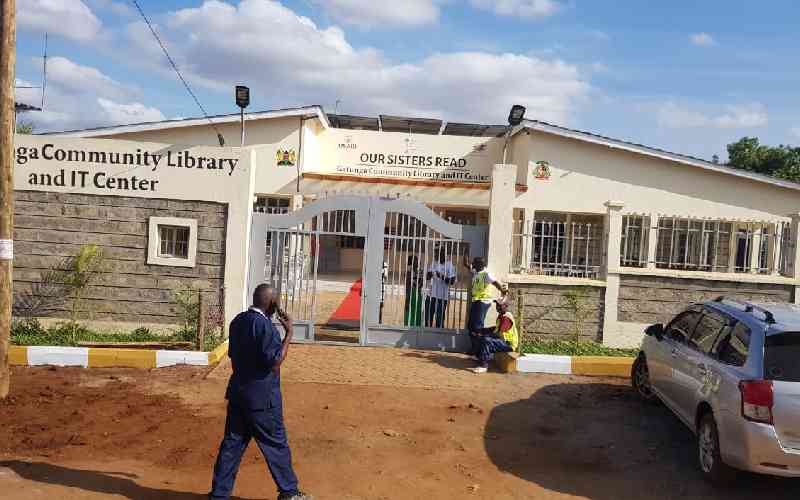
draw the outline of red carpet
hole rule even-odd
[[[357,325],[360,321],[360,315],[362,280],[360,279],[354,282],[345,298],[336,310],[331,316],[327,323],[347,323],[356,322]]]

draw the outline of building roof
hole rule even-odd
[[[420,134],[485,137],[502,137],[507,130],[507,125],[493,125],[447,122],[439,119],[417,118],[382,115],[372,117],[338,114],[327,115],[320,105],[245,113],[246,121],[290,117],[318,118],[324,127],[359,130],[410,132]],[[640,144],[616,139],[593,133],[551,124],[546,122],[526,119],[511,132],[513,136],[524,130],[529,130],[545,133],[665,160],[794,190],[800,190],[800,184],[764,175],[725,166],[694,157]],[[48,133],[41,135],[53,135],[69,137],[94,137],[136,132],[203,125],[207,124],[207,118],[194,118],[184,119]],[[210,117],[215,124],[237,122],[241,119],[238,113]]]
[[[207,125],[209,120],[204,117],[189,118],[125,125],[46,133],[41,135],[53,135],[67,137],[82,137],[86,138],[110,135],[185,127]],[[245,113],[245,121],[291,117],[318,118],[325,127],[329,127],[328,118],[321,106],[313,105],[304,107]],[[239,122],[240,113],[210,116],[211,121],[216,124]]]
[[[800,190],[800,183],[793,182],[726,166],[714,163],[698,158],[635,143],[620,140],[592,133],[555,125],[536,120],[525,120],[521,125],[515,128],[513,135],[523,130],[531,130],[563,137],[584,142],[606,146],[610,148],[623,150],[651,157],[675,162],[716,172],[774,185],[794,190]]]

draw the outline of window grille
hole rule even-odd
[[[655,268],[664,269],[726,273],[789,274],[789,262],[791,238],[789,233],[790,225],[786,222],[745,222],[678,217],[659,217],[655,228],[651,228],[652,222],[649,216],[627,215],[623,217],[620,255],[620,265],[626,267],[646,267],[648,258],[649,231],[656,230]]]
[[[597,279],[602,273],[604,249],[604,234],[603,215],[577,215],[558,213],[542,214],[537,216],[532,222],[514,224],[516,229],[513,237],[512,260],[512,272],[519,272],[543,275]]]
[[[185,226],[181,226],[159,225],[159,257],[184,259],[188,258],[188,252],[190,228]]]

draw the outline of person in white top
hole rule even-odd
[[[437,260],[431,263],[427,271],[427,278],[430,283],[430,287],[425,303],[425,326],[430,327],[443,328],[449,297],[449,288],[455,283],[456,277],[456,272],[455,267],[451,261],[447,259],[447,253],[444,247],[439,247],[437,254]]]

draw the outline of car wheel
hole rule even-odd
[[[712,413],[706,413],[701,419],[697,429],[698,449],[698,455],[700,468],[706,479],[715,484],[723,484],[731,480],[733,476],[731,468],[722,461],[720,449],[719,437],[715,420]]]
[[[642,399],[647,402],[654,403],[658,401],[657,396],[653,390],[650,382],[648,365],[645,357],[640,354],[633,363],[631,374],[632,385]]]

